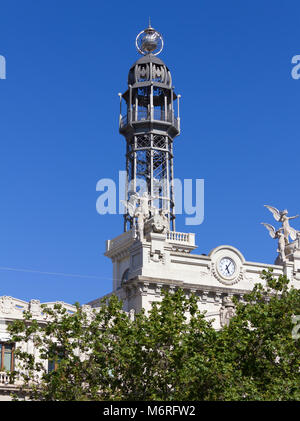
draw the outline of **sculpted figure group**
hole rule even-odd
[[[145,192],[141,195],[135,191],[130,197],[128,201],[122,201],[128,211],[128,213],[134,220],[136,228],[136,236],[137,240],[142,241],[144,237],[144,229],[145,223],[150,217],[154,217],[153,218],[152,228],[154,232],[163,232],[167,229],[169,224],[167,216],[166,216],[168,212],[161,209],[158,209],[154,206],[149,205],[149,202],[158,198],[152,196],[147,192]],[[157,226],[158,231],[155,231]]]
[[[275,220],[282,223],[282,227],[277,230],[276,231],[275,227],[267,223],[261,223],[268,229],[270,236],[274,239],[278,239],[278,246],[277,250],[282,262],[287,261],[287,253],[286,255],[287,246],[293,245],[297,239],[300,240],[300,231],[296,230],[289,225],[289,220],[294,219],[299,217],[299,215],[293,216],[288,217],[288,211],[286,210],[280,211],[276,208],[268,205],[264,205],[273,215]],[[290,239],[292,240],[290,243]]]

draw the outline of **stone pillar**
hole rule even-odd
[[[294,264],[294,262],[286,261],[284,261],[283,266],[283,272],[286,277],[291,281],[293,280]]]

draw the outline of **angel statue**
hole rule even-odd
[[[150,200],[154,199],[148,192],[144,192],[142,196],[140,198],[139,196],[139,201],[142,213],[146,219],[149,218],[150,214],[150,210],[149,203]]]
[[[287,260],[286,259],[285,252],[285,247],[286,245],[284,232],[281,232],[285,230],[284,229],[283,227],[276,231],[275,227],[267,223],[261,223],[268,229],[270,236],[274,239],[278,239],[278,245],[277,252],[279,253],[282,260],[283,261]]]
[[[148,192],[144,192],[141,197],[138,192],[134,192],[130,197],[128,201],[121,201],[127,209],[128,213],[132,218],[136,218],[137,222],[137,238],[142,242],[144,235],[144,223],[150,216],[150,212],[153,211],[153,207],[149,206],[149,201],[156,198],[151,196]]]
[[[137,227],[136,236],[137,240],[141,241],[142,242],[144,238],[144,216],[142,212],[140,207],[138,207],[136,212],[135,215],[137,219]]]
[[[139,197],[138,193],[134,192],[134,193],[130,195],[130,197],[128,201],[121,200],[122,203],[126,208],[128,212],[128,213],[131,217],[135,217],[135,213],[137,208],[137,203],[139,199]]]
[[[134,192],[134,193],[130,195],[130,197],[128,201],[121,200],[121,201],[126,208],[127,208],[128,212],[131,217],[135,217],[136,216],[136,212],[141,212],[144,216],[145,220],[146,219],[150,217],[150,212],[154,213],[155,208],[151,206],[148,205],[150,201],[158,198],[158,196],[151,196],[148,192],[144,192],[141,197],[138,192]]]
[[[287,216],[288,212],[286,209],[282,211],[280,211],[276,208],[268,205],[264,205],[273,215],[276,221],[278,221],[282,223],[282,227],[285,241],[285,245],[289,245],[289,235],[294,242],[297,238],[297,230],[296,230],[289,225],[289,220],[292,219],[299,217],[299,215],[289,217]]]

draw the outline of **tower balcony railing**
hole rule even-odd
[[[152,119],[151,116],[151,112],[147,110],[139,110],[134,112],[134,110],[132,113],[131,122],[138,122],[155,120],[156,121],[164,121],[170,123],[171,123],[177,128],[175,129],[179,129],[179,120],[178,118],[174,116],[174,112],[168,112],[162,111],[159,109],[155,109],[155,107],[152,111]],[[123,116],[120,116],[120,128],[124,127],[130,122],[130,118],[129,114],[127,114]]]

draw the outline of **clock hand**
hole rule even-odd
[[[232,262],[231,261],[227,264],[229,265],[226,265],[226,269],[228,273],[229,274],[230,274],[229,270],[229,266],[230,266]]]

